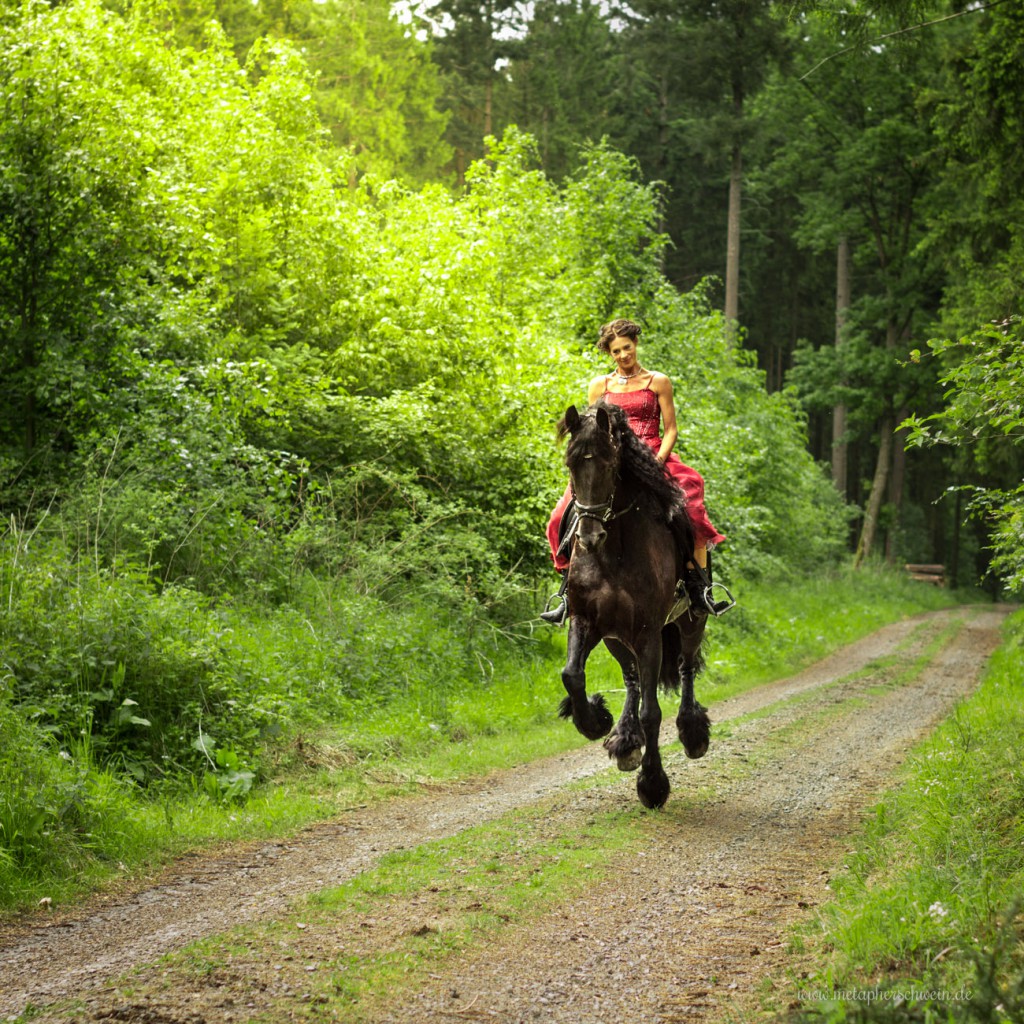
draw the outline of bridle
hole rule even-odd
[[[615,495],[615,490],[613,486],[612,493],[606,502],[590,505],[585,505],[579,502],[574,496],[576,513],[580,520],[588,518],[593,519],[603,524],[618,518],[637,508],[637,504],[635,502],[616,512],[612,511]]]
[[[592,519],[604,525],[629,513],[638,507],[636,501],[614,513],[613,508],[618,480],[617,474],[607,501],[588,505],[581,503],[575,495],[575,488],[573,488],[573,498],[575,505],[575,510],[580,523],[577,523],[577,531],[583,519]],[[621,448],[616,443],[615,448],[616,457]]]

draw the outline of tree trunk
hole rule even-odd
[[[738,141],[733,145],[731,162],[728,203],[726,279],[725,286],[725,304],[724,311],[726,319],[733,325],[738,319],[739,308],[740,228],[742,179],[742,149]]]
[[[851,301],[851,280],[849,250],[849,242],[846,235],[842,235],[837,246],[836,279],[836,291],[835,346],[837,351],[844,343],[848,309]],[[845,501],[847,497],[848,457],[848,445],[845,439],[847,410],[845,403],[837,403],[833,411],[832,440],[832,477],[834,485]]]
[[[862,528],[853,566],[858,569],[872,552],[883,498],[889,476],[892,457],[893,424],[891,415],[887,415],[881,420],[880,429],[879,450]]]
[[[656,170],[656,177],[660,180],[665,181],[669,180],[668,159],[668,153],[670,137],[669,124],[669,116],[670,104],[668,84],[666,76],[662,75],[659,81],[659,109],[658,144]],[[666,230],[666,204],[659,203],[658,232],[663,234]]]
[[[906,459],[905,440],[908,432],[904,429],[896,431],[893,444],[892,469],[889,491],[889,500],[894,509],[893,521],[886,534],[885,555],[887,563],[894,564],[896,557],[896,538],[899,528],[906,475]],[[896,422],[903,422],[909,414],[909,410],[904,407],[897,413]]]
[[[953,526],[950,556],[947,577],[951,587],[955,588],[958,584],[959,572],[961,527],[962,517],[962,491],[958,485],[955,494],[955,500]]]
[[[493,75],[489,75],[485,84],[485,95],[484,114],[483,131],[484,139],[492,135],[493,82]]]
[[[465,151],[460,147],[456,147],[455,155],[456,167],[456,178],[458,187],[462,190],[465,186],[465,174],[467,167],[467,157]]]

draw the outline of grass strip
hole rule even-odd
[[[797,943],[815,953],[825,966],[800,983],[801,1008],[791,1014],[793,1020],[838,1023],[850,1021],[1024,1021],[1024,918],[1020,894],[1024,893],[1024,774],[1020,757],[1024,742],[1024,614],[1018,613],[1008,622],[1005,645],[994,655],[980,687],[907,759],[904,782],[877,805],[843,870],[832,882],[837,898],[823,909],[815,930],[798,935]]]

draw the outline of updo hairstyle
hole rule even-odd
[[[612,340],[616,337],[628,337],[636,343],[641,333],[641,327],[629,319],[619,318],[606,324],[601,327],[596,347],[605,354],[609,354]]]

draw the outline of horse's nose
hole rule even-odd
[[[577,541],[583,550],[597,550],[604,543],[606,536],[606,530],[601,523],[590,520],[583,523],[579,531]]]

